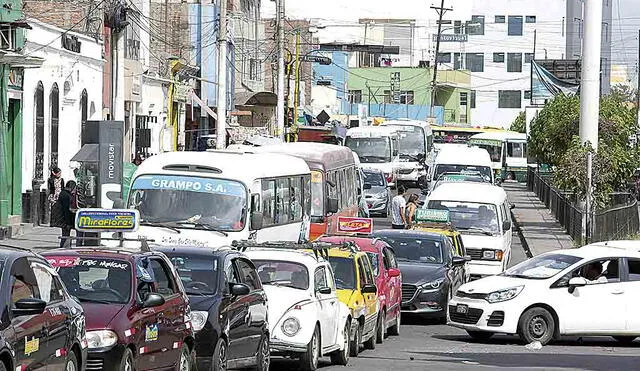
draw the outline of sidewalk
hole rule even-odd
[[[60,228],[47,227],[43,226],[25,228],[23,234],[14,238],[0,240],[0,247],[12,247],[25,248],[36,251],[40,251],[59,247],[59,237],[61,234]]]
[[[515,208],[512,211],[513,218],[521,236],[525,249],[528,250],[531,256],[535,256],[553,250],[560,249],[573,248],[573,240],[568,234],[542,202],[538,199],[534,193],[527,190],[526,184],[522,183],[503,183],[503,187],[507,194],[511,203],[515,204]]]

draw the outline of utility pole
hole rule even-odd
[[[284,82],[285,78],[284,73],[284,16],[285,12],[284,7],[284,0],[276,0],[277,4],[277,23],[278,41],[277,45],[278,49],[278,66],[277,89],[277,102],[276,121],[277,129],[276,133],[279,138],[284,141],[285,114],[284,109],[284,99],[285,93],[284,88]]]
[[[224,149],[226,145],[227,95],[227,40],[227,0],[221,0],[220,5],[219,39],[218,72],[217,108],[216,133],[216,149]]]
[[[602,19],[602,2],[598,0],[586,0],[584,4],[584,30],[580,98],[580,120],[579,131],[581,143],[590,143],[594,152],[597,151],[598,145],[599,106],[600,92],[601,25]],[[590,231],[593,227],[592,213],[594,188],[592,179],[591,162],[592,154],[589,154],[587,168],[587,192],[585,206],[584,234],[587,241],[590,237]]]
[[[438,7],[433,6],[429,7],[437,11],[439,17],[438,22],[438,29],[437,33],[435,54],[434,61],[434,68],[431,89],[430,117],[434,117],[434,108],[436,96],[436,92],[438,64],[438,57],[440,45],[440,41],[442,29],[442,21],[444,14],[448,11],[452,11],[452,8],[445,8],[444,5],[445,0],[441,0],[441,5]]]
[[[300,67],[301,63],[300,58],[300,32],[298,29],[296,32],[296,54],[295,63],[296,69],[295,74],[295,80],[294,103],[294,110],[292,128],[297,128],[298,119],[298,115],[300,90]],[[290,137],[289,141],[294,141],[294,133],[290,133]],[[297,132],[297,129],[294,131]]]

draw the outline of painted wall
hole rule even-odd
[[[43,67],[25,70],[23,101],[23,120],[22,193],[31,188],[31,181],[34,175],[35,141],[35,106],[34,101],[37,84],[40,80],[44,87],[44,173],[45,181],[49,174],[50,158],[51,115],[49,95],[54,84],[57,84],[59,91],[59,158],[58,165],[62,171],[62,176],[67,180],[74,179],[72,165],[70,161],[80,148],[81,124],[80,97],[85,88],[88,96],[88,120],[98,120],[102,118],[101,106],[102,102],[102,69],[104,62],[100,57],[102,53],[102,45],[91,38],[70,31],[68,35],[77,37],[82,43],[81,54],[62,49],[60,42],[44,46],[51,41],[59,37],[64,30],[30,19],[33,29],[27,31],[26,38],[25,53],[44,58]]]

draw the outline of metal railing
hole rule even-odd
[[[576,242],[581,243],[585,235],[584,224],[584,210],[577,205],[574,193],[558,190],[551,185],[552,172],[542,172],[530,167],[527,173],[527,188],[539,198],[552,213],[557,220],[572,238]],[[591,235],[586,237],[588,242],[596,242],[624,238],[638,233],[640,229],[640,221],[637,200],[630,193],[616,193],[611,196],[612,204],[619,204],[603,210],[598,210],[593,213]]]

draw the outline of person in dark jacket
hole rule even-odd
[[[76,187],[76,181],[68,181],[65,187],[61,191],[55,204],[53,205],[51,215],[51,224],[52,226],[61,228],[62,232],[61,233],[60,247],[63,248],[70,235],[71,230],[74,228],[75,220],[75,213],[72,209],[72,192],[74,192]]]
[[[61,170],[57,167],[52,168],[50,177],[48,178],[47,185],[48,193],[49,207],[53,206],[57,200],[60,193],[65,186],[64,180],[61,176]]]

